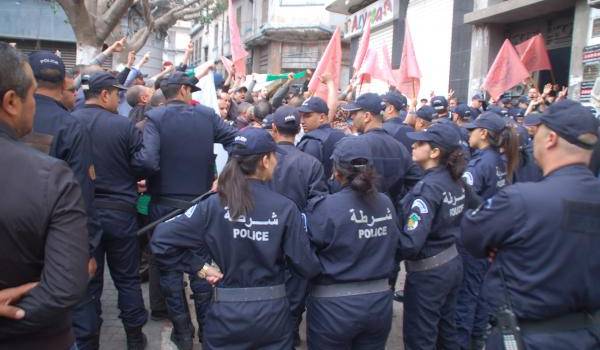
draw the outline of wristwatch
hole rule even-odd
[[[198,277],[202,279],[205,279],[207,277],[207,273],[210,266],[211,265],[205,264],[204,265],[197,273]]]

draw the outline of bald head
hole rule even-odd
[[[592,150],[583,148],[567,141],[545,125],[540,124],[536,132],[534,138],[534,158],[543,171],[544,175],[564,166],[574,164],[581,164],[588,165],[591,159]],[[580,141],[591,144],[597,143],[598,138],[597,134],[588,133],[579,136]]]
[[[142,85],[135,85],[127,90],[126,97],[127,103],[132,107],[139,105],[145,105],[150,102],[151,94],[151,89]]]

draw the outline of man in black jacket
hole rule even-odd
[[[32,130],[35,107],[34,93],[36,86],[32,71],[25,57],[7,44],[0,42],[0,150],[0,182],[2,186],[2,200],[0,204],[0,304],[4,305],[0,313],[0,349],[68,349],[73,345],[74,339],[71,328],[71,309],[83,295],[87,284],[88,241],[86,223],[86,212],[79,185],[72,172],[63,161],[47,156],[18,141]],[[6,311],[6,304],[14,304],[15,309]],[[29,284],[40,281],[36,286]]]

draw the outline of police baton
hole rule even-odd
[[[195,198],[189,202],[189,207],[185,209],[176,209],[147,225],[138,230],[136,233],[137,236],[140,236],[147,232],[152,230],[159,224],[169,220],[183,213],[188,209],[194,205],[200,202],[201,199],[206,195],[212,192],[210,189],[209,191]]]

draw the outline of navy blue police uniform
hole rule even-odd
[[[392,312],[392,294],[387,280],[393,268],[393,262],[399,234],[398,222],[393,203],[387,196],[381,193],[376,193],[371,197],[365,197],[346,185],[339,192],[327,196],[311,204],[308,210],[308,223],[310,239],[316,250],[323,272],[311,282],[311,293],[307,300],[308,349],[384,349],[391,328]],[[372,157],[368,144],[364,138],[350,137],[342,140],[337,144],[332,157],[335,163],[352,163],[358,160],[362,161],[361,165],[373,166]]]
[[[403,333],[405,349],[456,349],[455,306],[463,275],[462,260],[456,248],[456,240],[460,235],[460,221],[466,206],[466,193],[462,181],[454,181],[444,165],[425,170],[425,177],[402,199],[401,204],[404,226],[400,236],[400,255],[405,262],[407,273],[405,288]],[[436,123],[424,131],[409,134],[415,141],[426,142],[447,152],[460,148],[458,131],[447,123]]]
[[[396,92],[389,92],[382,98],[385,103],[392,104],[399,113],[399,114],[384,121],[383,125],[383,129],[387,131],[394,138],[405,146],[407,150],[411,150],[413,141],[407,136],[407,132],[413,132],[414,128],[409,125],[404,123],[407,114],[405,110],[407,103],[406,97]]]
[[[223,121],[212,109],[204,106],[191,106],[180,100],[171,100],[165,105],[146,112],[147,122],[144,129],[143,146],[140,159],[148,174],[151,174],[147,180],[148,192],[152,197],[149,214],[150,220],[156,220],[176,209],[187,209],[190,205],[189,201],[209,191],[215,178],[215,156],[213,150],[213,143],[220,143],[227,147],[234,141],[237,130]],[[160,284],[170,318],[174,325],[173,337],[191,342],[194,333],[184,289],[183,275],[178,271],[170,271],[157,265],[151,255],[151,268],[160,270]],[[211,286],[193,273],[190,280],[198,323],[201,328],[211,294]],[[191,87],[192,92],[199,90],[196,86],[197,79],[187,77],[183,72],[175,72],[164,81],[164,85],[185,85]]]
[[[596,282],[600,272],[600,258],[597,253],[600,248],[598,236],[600,225],[600,181],[582,164],[569,164],[550,171],[537,183],[520,183],[507,187],[488,200],[482,208],[467,213],[462,220],[463,238],[466,249],[475,257],[484,258],[492,251],[498,251],[484,282],[484,291],[498,311],[509,308],[516,317],[525,349],[535,350],[574,349],[588,350],[600,348],[600,285]],[[565,141],[584,149],[593,149],[593,144],[582,141],[579,137],[585,134],[597,134],[599,122],[583,107],[574,101],[561,101],[549,107],[541,118],[543,124]],[[500,330],[494,326],[486,344],[486,349],[505,349]]]
[[[253,209],[244,215],[234,218],[230,216],[228,207],[224,207],[218,195],[207,194],[200,203],[190,208],[185,214],[158,226],[151,242],[152,250],[161,263],[186,272],[195,273],[213,260],[223,273],[224,277],[214,289],[212,301],[208,309],[204,326],[203,349],[291,349],[293,345],[293,328],[284,283],[286,266],[290,266],[306,278],[311,278],[320,272],[319,263],[309,244],[302,215],[291,200],[271,190],[267,184],[258,180],[248,179],[251,196],[255,204]],[[232,148],[231,155],[243,156],[273,152],[278,148],[269,134],[263,129],[249,128],[240,132]]]
[[[418,166],[412,161],[412,158],[406,147],[396,140],[382,128],[372,128],[357,137],[364,138],[369,146],[373,159],[373,163],[380,180],[378,188],[380,192],[386,193],[394,201],[402,196],[413,186],[419,181],[422,176],[422,172]],[[370,112],[375,115],[379,115],[383,111],[384,104],[380,96],[372,93],[367,93],[362,95],[354,102],[344,105],[342,109],[351,113],[361,110],[365,110]]]
[[[24,137],[23,141],[51,156],[66,161],[80,185],[88,216],[89,251],[91,256],[99,243],[102,231],[93,206],[95,172],[92,159],[91,145],[88,133],[78,120],[72,116],[63,104],[51,97],[35,93],[36,110],[32,132]],[[29,55],[29,61],[36,79],[53,83],[63,83],[65,76],[65,67],[61,58],[49,52],[40,51]],[[48,69],[60,74],[49,76],[43,72]]]
[[[489,309],[486,300],[481,297],[481,287],[490,263],[485,259],[477,259],[464,250],[462,244],[458,244],[459,251],[463,259],[464,269],[463,283],[460,291],[456,308],[456,318],[459,343],[462,349],[469,348],[471,340],[480,341],[484,338],[489,319]],[[496,148],[490,147],[483,149],[475,150],[463,176],[463,179],[467,185],[471,186],[476,194],[485,200],[493,196],[502,188],[507,185],[506,161]],[[502,117],[493,112],[485,112],[471,123],[464,126],[468,129],[482,128],[499,133],[507,126],[506,122]]]
[[[332,162],[330,158],[335,145],[345,134],[339,129],[332,128],[330,124],[326,123],[311,131],[304,134],[297,145],[298,149],[313,156],[319,160],[323,166],[326,179],[330,179],[332,172]],[[300,113],[321,113],[328,114],[329,110],[325,101],[318,97],[311,97],[304,102],[298,109]]]
[[[78,321],[77,341],[79,349],[96,348],[101,324],[101,296],[103,288],[104,266],[105,257],[119,296],[118,306],[121,312],[120,317],[127,331],[141,328],[147,322],[147,312],[144,305],[140,284],[139,265],[139,245],[136,234],[137,228],[136,208],[137,194],[136,182],[143,176],[143,168],[136,158],[142,146],[142,134],[128,119],[94,104],[87,104],[81,109],[72,113],[83,124],[91,136],[94,164],[96,172],[95,205],[103,230],[102,238],[95,254],[98,268],[96,275],[90,282],[89,303],[86,303],[86,317],[81,317]],[[91,91],[98,91],[108,88],[123,89],[109,73],[96,73],[83,83],[84,89]]]
[[[316,158],[299,150],[291,142],[281,141],[277,145],[286,152],[277,154],[277,165],[269,185],[276,192],[282,194],[293,201],[303,213],[309,201],[313,199],[328,194],[328,189],[322,165]],[[300,324],[305,307],[305,298],[308,286],[308,280],[300,276],[292,269],[288,269],[289,274],[286,279],[286,288],[292,316],[298,328]],[[277,130],[294,135],[298,133],[300,128],[300,115],[296,108],[288,106],[281,106],[271,115],[272,123],[276,125]],[[299,333],[295,334],[295,344],[299,343]]]

